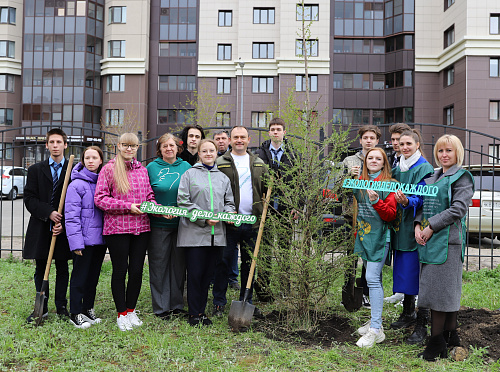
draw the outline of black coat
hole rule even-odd
[[[24,259],[47,259],[49,251],[52,235],[50,228],[51,221],[49,217],[52,212],[57,210],[57,205],[54,209],[50,204],[52,193],[52,175],[48,159],[47,160],[37,163],[29,167],[24,194],[24,203],[26,208],[31,215],[26,235],[23,256]],[[71,255],[65,231],[63,231],[57,238],[54,253],[54,259],[71,259]],[[58,205],[61,195],[68,162],[66,158],[58,181],[54,204]],[[62,222],[64,224],[64,218]]]

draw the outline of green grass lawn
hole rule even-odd
[[[141,311],[140,317],[145,325],[130,332],[120,332],[116,325],[116,317],[110,289],[111,263],[104,264],[98,289],[96,311],[105,321],[86,330],[78,330],[67,321],[61,321],[56,317],[53,301],[49,300],[49,319],[40,327],[25,325],[25,318],[33,309],[35,294],[33,282],[34,265],[29,261],[0,260],[0,371],[178,371],[285,371],[474,371],[483,370],[500,371],[500,362],[487,365],[482,358],[484,350],[471,350],[471,354],[465,362],[455,362],[450,359],[429,363],[415,357],[422,347],[402,345],[401,340],[403,336],[401,331],[386,330],[387,340],[371,349],[362,350],[353,345],[338,345],[333,339],[331,348],[306,348],[267,339],[262,333],[250,331],[242,334],[231,333],[227,324],[227,315],[220,319],[214,319],[213,327],[200,329],[190,327],[184,319],[165,321],[156,318],[152,313],[147,270],[145,266],[142,291],[137,308]],[[463,305],[478,308],[484,307],[494,309],[500,307],[500,269],[464,274]],[[332,288],[331,306],[338,315],[350,317],[355,328],[369,318],[369,310],[364,309],[352,314],[346,312],[340,304],[340,282],[337,288]],[[399,314],[393,305],[386,304],[384,310],[384,324],[388,325]],[[392,293],[391,268],[385,268],[384,280],[386,296]],[[264,312],[273,310],[275,305],[262,306]],[[229,291],[229,296],[236,299],[236,291]],[[54,269],[49,282],[54,283]]]

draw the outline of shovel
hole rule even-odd
[[[230,311],[228,317],[228,322],[233,332],[238,332],[242,329],[248,328],[250,326],[253,315],[256,306],[247,302],[249,295],[256,264],[256,259],[258,255],[263,232],[264,225],[266,217],[271,194],[272,187],[269,187],[265,198],[265,202],[261,219],[259,229],[252,260],[245,291],[243,301],[232,301]]]
[[[52,237],[45,272],[41,289],[41,291],[36,293],[36,298],[35,302],[34,313],[35,325],[38,326],[42,323],[43,319],[43,309],[45,301],[46,296],[45,294],[48,290],[49,283],[48,282],[49,274],[55,246],[57,235],[52,235]],[[62,213],[64,206],[65,197],[74,159],[74,155],[71,155],[68,164],[64,180],[63,187],[59,203],[58,213]]]

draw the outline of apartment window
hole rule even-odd
[[[297,92],[302,91],[306,91],[306,80],[305,75],[296,75],[296,90]],[[308,81],[309,91],[316,92],[318,91],[318,76],[316,75],[309,75],[308,77]]]
[[[454,125],[454,107],[453,105],[445,108],[444,109],[444,121],[445,125]]]
[[[158,124],[182,124],[186,123],[187,124],[191,123],[193,118],[194,110],[188,110],[166,109],[159,109],[158,112]]]
[[[218,25],[220,27],[231,27],[232,25],[232,11],[230,10],[219,10]]]
[[[1,7],[0,10],[0,23],[16,24],[16,8],[8,7]]]
[[[0,57],[16,58],[15,57],[15,43],[16,42],[12,41],[1,40],[0,43]]]
[[[496,164],[500,163],[500,145],[498,144],[490,144],[489,147],[489,158],[488,163],[491,164],[496,163]]]
[[[12,143],[0,143],[0,159],[4,159],[9,160],[13,159],[13,147]]]
[[[500,34],[500,14],[490,14],[490,34]]]
[[[385,87],[385,75],[383,74],[373,74],[373,76],[372,89],[377,90],[383,90]]]
[[[319,19],[319,5],[317,4],[304,4],[304,6],[301,5],[303,4],[297,4],[297,8],[296,19],[299,21],[303,20],[308,21],[318,21]]]
[[[231,92],[231,79],[229,78],[218,78],[217,81],[217,94],[230,94]]]
[[[0,109],[0,125],[12,125],[13,123],[13,109],[5,108],[4,109]]]
[[[107,91],[110,92],[121,92],[125,90],[125,75],[109,75],[107,78]]]
[[[233,58],[231,57],[232,51],[232,45],[230,44],[218,44],[217,59],[220,60],[230,60]]]
[[[386,81],[385,88],[387,89],[401,87],[409,87],[413,86],[413,72],[410,70],[406,70],[402,71],[397,71],[393,73],[389,73],[385,75],[385,83]]]
[[[13,75],[3,74],[1,75],[0,76],[0,91],[13,92],[14,92],[14,77]]]
[[[274,43],[261,43],[257,42],[252,44],[252,58],[257,59],[273,59],[274,57]]]
[[[189,43],[164,42],[163,42],[159,43],[159,57],[196,57],[197,53],[196,43],[193,42]]]
[[[500,105],[500,101],[490,101],[490,108],[489,119],[493,121],[499,121],[500,119],[500,111],[499,113]]]
[[[451,6],[455,3],[455,0],[444,0],[444,11],[445,11]]]
[[[452,65],[444,70],[444,86],[446,87],[451,85],[454,84],[454,66]]]
[[[173,75],[163,75],[159,77],[159,91],[194,91],[196,88],[196,79],[194,75],[185,76]]]
[[[108,41],[108,57],[115,58],[125,57],[125,49],[126,41],[122,40],[111,40],[113,41]]]
[[[500,77],[500,58],[490,58],[490,77]]]
[[[451,27],[447,29],[444,33],[444,48],[446,48],[454,43],[455,39],[454,26],[453,24]]]
[[[305,41],[305,48],[307,56],[314,57],[318,57],[319,42],[318,40],[314,40],[310,39]],[[303,42],[302,40],[296,40],[296,56],[300,56],[304,55],[304,51]]]
[[[273,115],[272,113],[264,112],[252,112],[251,115],[251,119],[252,127],[266,128],[269,121],[273,119]]]
[[[273,93],[273,86],[274,78],[272,77],[253,77],[252,80],[252,92],[255,93]]]
[[[256,24],[274,24],[275,22],[275,8],[254,8],[253,11],[253,23]]]
[[[223,126],[227,127],[230,126],[230,113],[228,112],[217,112],[216,117],[216,126],[220,127]]]
[[[109,10],[109,19],[108,23],[126,23],[126,7],[110,7]]]
[[[112,126],[116,127],[121,126],[123,125],[124,117],[124,110],[122,109],[109,109],[107,110],[106,111],[106,125],[108,126]]]

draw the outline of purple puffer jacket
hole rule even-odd
[[[84,249],[87,246],[101,245],[105,244],[103,237],[103,212],[94,205],[94,197],[98,175],[88,170],[79,162],[73,169],[71,175],[72,182],[68,186],[65,203],[65,226],[69,244],[71,251]]]

